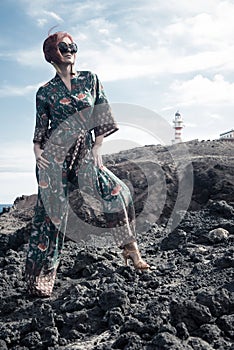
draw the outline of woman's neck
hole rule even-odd
[[[69,65],[70,66],[66,65],[67,66],[63,65],[59,65],[59,70],[58,74],[62,77],[66,78],[71,76],[71,66]]]
[[[59,70],[57,72],[61,77],[65,79],[75,75],[72,71],[72,69],[71,64],[67,65],[64,65],[62,64],[58,66]]]

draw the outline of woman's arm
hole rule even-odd
[[[35,142],[34,145],[34,152],[36,160],[37,165],[39,169],[43,169],[47,168],[50,163],[42,156],[43,150],[42,148],[41,150],[41,144],[37,142]]]
[[[46,94],[42,86],[37,92],[36,97],[36,122],[33,140],[34,144],[34,152],[37,164],[38,167],[44,169],[49,165],[49,163],[43,156],[42,158],[43,149],[42,145],[44,145],[48,128],[49,124],[49,111],[46,104]]]
[[[98,78],[97,75],[94,75],[94,79],[95,101],[94,109],[92,115],[92,121],[95,137],[102,135],[106,137],[115,132],[119,129],[113,115],[111,108],[103,88],[102,84]]]
[[[94,159],[94,164],[99,167],[103,166],[101,153],[101,149],[103,138],[109,135],[118,130],[118,127],[114,118],[109,104],[107,99],[102,85],[96,74],[94,78],[95,101],[94,110],[92,114],[92,119],[91,123],[94,130],[95,140],[92,151]]]
[[[95,136],[95,141],[92,150],[92,152],[94,160],[94,164],[100,168],[103,166],[102,160],[101,149],[104,136],[105,135]]]

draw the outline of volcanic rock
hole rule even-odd
[[[92,230],[85,232],[84,240],[66,239],[52,297],[43,299],[27,296],[24,267],[36,195],[18,198],[11,209],[0,216],[0,317],[0,349],[26,350],[31,349],[44,350],[48,349],[69,350],[107,350],[112,349],[169,350],[231,350],[233,346],[234,285],[233,280],[234,252],[233,246],[234,236],[233,198],[234,188],[234,170],[233,153],[234,143],[220,140],[199,142],[195,140],[181,145],[168,146],[152,145],[133,149],[104,157],[106,166],[129,185],[136,209],[137,227],[137,238],[142,255],[155,268],[148,271],[139,271],[134,269],[133,265],[124,266],[120,250],[114,245],[109,233],[104,237],[92,236]],[[88,211],[83,213],[88,217]]]

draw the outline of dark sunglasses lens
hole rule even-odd
[[[71,51],[71,53],[76,53],[78,49],[76,43],[71,43],[69,46],[69,47]]]
[[[65,53],[69,52],[69,49],[71,53],[76,53],[77,51],[77,45],[74,43],[72,43],[68,45],[64,42],[60,42],[58,45],[58,47],[59,49],[62,54]]]
[[[58,45],[58,47],[61,53],[65,53],[68,52],[68,47],[66,43],[64,42],[60,42]]]

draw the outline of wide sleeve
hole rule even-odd
[[[36,95],[36,122],[33,140],[34,143],[40,143],[42,147],[47,139],[47,135],[49,124],[50,115],[48,106],[46,102],[46,97],[44,96],[43,89],[39,88]]]
[[[96,74],[95,77],[94,81],[95,87],[94,85],[95,93],[95,102],[94,109],[92,115],[92,121],[94,128],[93,127],[95,136],[99,136],[102,135],[105,137],[113,133],[118,130],[118,127],[113,115],[102,85],[100,81],[97,76]]]

